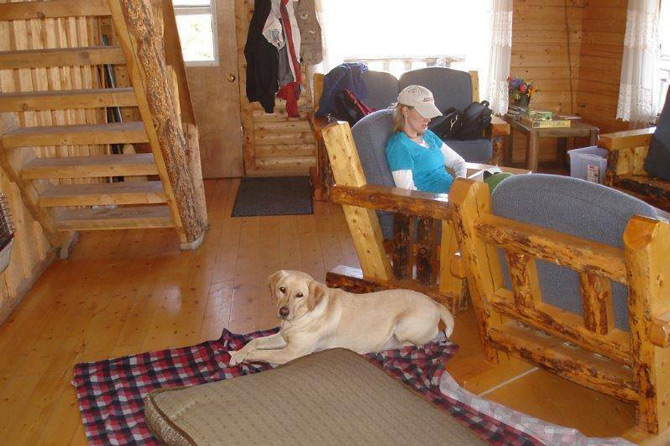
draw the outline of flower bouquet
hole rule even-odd
[[[533,80],[527,81],[519,77],[508,77],[509,104],[525,107],[529,106],[529,101],[536,89],[534,82]]]

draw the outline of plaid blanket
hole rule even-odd
[[[144,398],[152,391],[160,388],[196,385],[263,371],[271,367],[266,364],[243,364],[233,367],[228,366],[229,350],[237,350],[251,339],[276,333],[276,329],[243,335],[234,334],[225,330],[219,339],[188,347],[145,353],[108,360],[79,364],[75,367],[73,384],[76,388],[79,407],[87,436],[90,445],[118,445],[122,446],[159,445],[158,441],[151,435],[144,421]],[[444,371],[444,363],[457,349],[456,345],[445,342],[436,342],[420,347],[411,347],[366,355],[369,360],[395,378],[409,385],[434,403],[450,412],[453,416],[483,439],[494,445],[543,445],[536,438],[479,411],[457,399],[440,392],[440,381]]]

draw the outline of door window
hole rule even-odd
[[[178,31],[184,60],[187,66],[199,66],[218,65],[218,48],[215,0],[174,0],[173,3]]]

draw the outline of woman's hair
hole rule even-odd
[[[393,133],[403,131],[405,122],[405,118],[402,112],[402,108],[405,107],[411,110],[414,107],[398,103],[395,103],[390,107],[394,109],[393,122],[393,130],[392,128]]]

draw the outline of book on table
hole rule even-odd
[[[523,124],[531,128],[564,128],[571,127],[571,120],[567,119],[557,119],[545,120],[531,119],[526,116],[521,116],[520,121]]]

